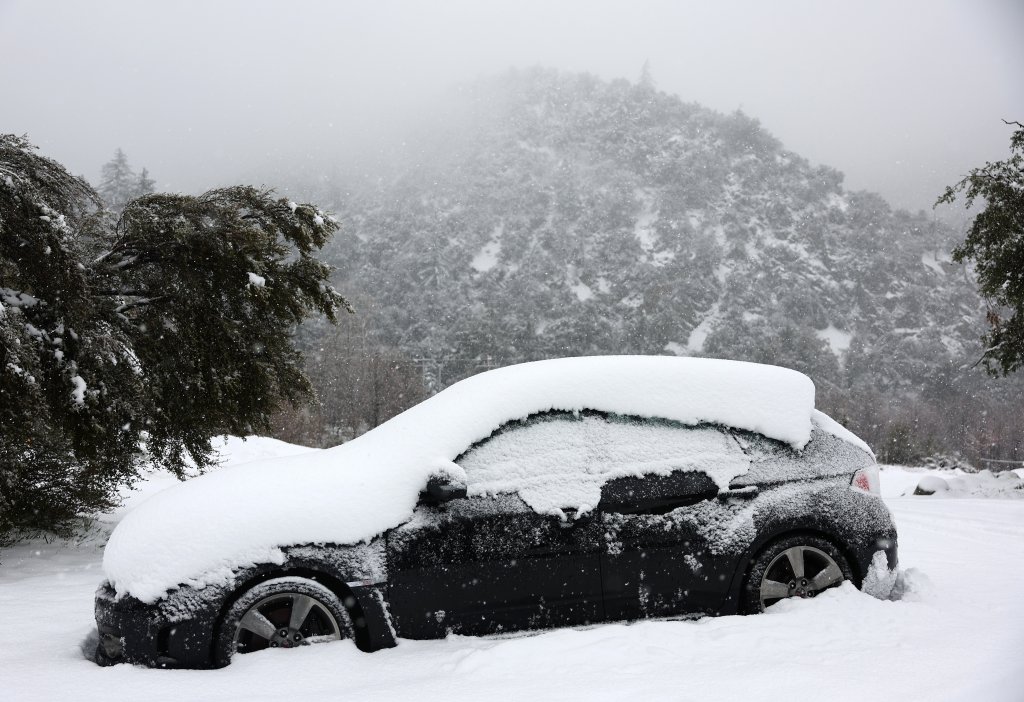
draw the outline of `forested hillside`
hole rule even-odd
[[[984,312],[967,270],[950,262],[948,252],[961,237],[926,214],[892,210],[877,194],[844,190],[842,174],[789,152],[754,119],[741,113],[724,115],[641,84],[538,69],[511,73],[464,88],[435,129],[411,139],[370,177],[330,184],[343,231],[329,256],[338,268],[335,284],[353,298],[373,343],[395,349],[407,376],[426,378],[429,392],[488,366],[563,355],[626,353],[703,355],[777,363],[807,372],[818,386],[818,406],[849,424],[888,461],[907,461],[961,450],[969,456],[1020,457],[1021,381],[987,379],[977,362]],[[313,355],[320,364],[333,347],[320,343]],[[323,386],[325,400],[340,389]]]

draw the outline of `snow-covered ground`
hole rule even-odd
[[[216,671],[163,671],[124,665],[101,669],[85,658],[82,647],[91,645],[93,593],[101,577],[101,541],[123,510],[99,520],[94,536],[75,544],[35,542],[0,551],[0,684],[0,699],[16,702],[66,700],[85,702],[123,697],[144,700],[447,700],[633,700],[822,700],[1020,702],[1024,690],[1024,500],[998,499],[1011,493],[985,491],[986,498],[905,497],[928,472],[888,466],[882,470],[882,491],[895,515],[900,533],[900,555],[910,593],[900,602],[877,601],[847,585],[809,601],[786,601],[762,616],[612,624],[503,638],[451,637],[442,641],[404,641],[395,649],[364,655],[346,641],[291,651],[268,651],[238,658],[229,668]],[[261,438],[242,443],[232,439],[223,450],[228,464],[300,449]],[[172,483],[173,479],[158,475],[145,482],[131,503]]]
[[[993,473],[987,470],[983,470],[977,473],[967,473],[960,469],[938,470],[917,467],[887,466],[882,470],[884,477],[882,488],[884,497],[901,497],[912,496],[918,488],[939,498],[955,498],[972,497],[989,498],[1024,498],[1024,469],[1016,469]]]

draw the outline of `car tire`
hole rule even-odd
[[[839,548],[826,539],[811,535],[795,535],[774,541],[761,551],[751,563],[742,593],[741,611],[747,614],[759,613],[778,601],[792,597],[811,598],[825,590],[838,585],[845,580],[853,580],[853,574],[848,561]]]
[[[351,616],[340,598],[323,584],[307,578],[295,577],[281,577],[258,583],[243,594],[230,606],[220,625],[218,633],[218,650],[221,664],[227,664],[234,653],[247,653],[270,648],[291,648],[315,643],[354,638]]]

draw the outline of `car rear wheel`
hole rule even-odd
[[[285,577],[259,583],[245,593],[231,606],[220,628],[221,651],[228,657],[235,653],[248,653],[269,648],[289,648],[353,637],[351,619],[341,600],[327,587],[308,578]]]
[[[838,548],[825,539],[808,535],[799,535],[778,540],[762,551],[754,560],[745,584],[743,608],[746,613],[762,612],[768,607],[781,600],[795,597],[810,598],[829,588],[839,585],[844,580],[852,580],[852,572],[848,562]]]

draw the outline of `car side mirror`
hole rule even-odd
[[[455,499],[464,498],[467,496],[467,487],[461,484],[452,482],[448,477],[430,477],[427,483],[425,492],[422,494],[430,502],[437,504],[443,504]]]

